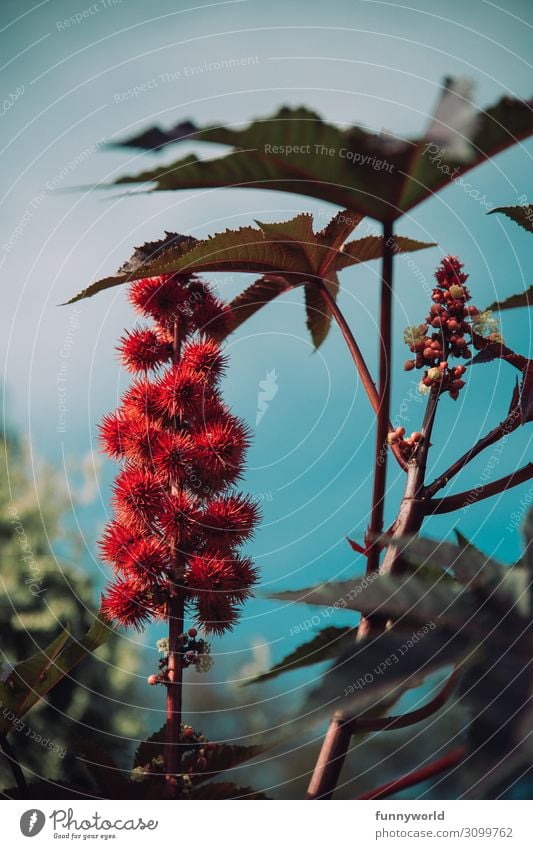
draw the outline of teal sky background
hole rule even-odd
[[[445,75],[471,77],[478,106],[490,105],[502,95],[531,97],[533,7],[525,0],[512,0],[501,6],[490,2],[371,2],[335,0],[325,3],[242,0],[218,3],[123,0],[30,3],[3,0],[0,31],[2,49],[1,186],[2,236],[0,243],[2,302],[0,342],[4,363],[7,419],[30,437],[34,452],[63,468],[67,485],[85,501],[69,517],[85,541],[85,563],[101,587],[108,572],[96,559],[94,540],[105,521],[114,466],[96,457],[96,422],[115,405],[124,380],[113,348],[118,337],[134,320],[123,289],[110,290],[73,308],[57,306],[93,280],[115,269],[139,242],[159,238],[165,229],[201,236],[258,219],[279,220],[303,210],[314,212],[321,227],[336,209],[301,197],[256,190],[167,193],[127,197],[118,192],[62,190],[108,181],[156,162],[155,156],[101,149],[103,141],[122,137],[155,122],[165,126],[188,117],[200,123],[245,123],[284,104],[309,106],[331,121],[416,136],[425,129]],[[250,549],[262,569],[261,593],[359,574],[365,565],[346,545],[347,534],[360,540],[368,520],[374,439],[372,414],[336,327],[317,354],[311,351],[299,292],[263,310],[228,341],[232,365],[225,386],[226,398],[255,430],[246,487],[263,502],[264,522]],[[474,303],[481,307],[532,285],[532,237],[500,216],[488,216],[476,193],[494,206],[515,204],[533,196],[532,141],[526,141],[469,174],[474,197],[453,184],[397,222],[398,233],[438,243],[438,247],[413,255],[416,271],[402,258],[396,259],[394,416],[415,387],[413,375],[404,373],[403,327],[423,320],[429,302],[420,275],[428,284],[442,254],[458,254],[466,266]],[[442,399],[430,469],[440,472],[476,438],[506,415],[515,374],[506,364],[481,366],[472,371],[458,401]],[[264,663],[279,659],[296,645],[290,630],[314,611],[255,599],[246,606],[241,627],[218,643],[220,678],[250,660],[250,642],[268,647],[255,652]],[[455,525],[486,551],[510,562],[520,554],[520,534],[509,526],[522,498],[533,496],[527,484],[495,499],[427,522],[426,534],[449,535]],[[377,371],[377,262],[343,272],[341,301],[374,375]],[[513,348],[527,354],[531,349],[531,324],[528,309],[503,313],[503,335]],[[509,472],[531,456],[527,429],[509,438],[499,458],[498,475]],[[255,427],[259,382],[275,369],[278,389],[259,425]],[[488,451],[457,478],[450,492],[479,484],[490,455]],[[390,463],[388,520],[393,520],[402,490],[402,474]],[[225,275],[213,279],[224,298],[234,296],[251,278]],[[166,149],[156,161],[167,162],[192,150],[214,157],[217,148],[186,145]],[[218,71],[200,68],[221,59],[254,59],[246,66]],[[423,404],[409,400],[407,429],[419,429]],[[67,410],[63,423],[58,421],[58,373],[62,369]],[[124,96],[129,89],[155,79],[157,85],[137,96]],[[65,19],[85,11],[83,21],[66,26]],[[152,645],[153,633],[133,639]],[[99,467],[99,484],[94,486],[94,465]]]

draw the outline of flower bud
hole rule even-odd
[[[464,289],[460,286],[455,284],[451,286],[450,285],[449,291],[450,295],[455,299],[463,297],[464,293]]]

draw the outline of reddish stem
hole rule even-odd
[[[386,798],[399,792],[438,775],[454,767],[462,761],[466,753],[466,747],[461,746],[434,762],[393,781],[383,784],[371,791],[358,796],[357,800],[379,799]]]
[[[338,324],[357,369],[358,374],[375,413],[379,416],[380,404],[380,397],[361,351],[343,313],[323,281],[316,281],[333,317]],[[393,453],[401,467],[405,470],[406,464],[397,445],[393,445]],[[387,432],[392,429],[392,425],[387,420]]]
[[[482,438],[455,462],[441,475],[431,484],[426,489],[426,495],[431,498],[438,490],[442,488],[472,460],[486,448],[493,444],[499,439],[504,437],[520,426],[522,422],[519,408],[515,408],[504,421],[503,421]]]
[[[527,465],[518,470],[491,483],[449,496],[439,500],[429,501],[426,506],[427,514],[438,514],[451,512],[495,495],[520,484],[528,480],[533,477],[533,463],[528,463]]]
[[[380,344],[379,367],[379,404],[377,412],[377,422],[374,481],[370,521],[368,529],[369,547],[367,557],[367,574],[378,570],[380,557],[380,544],[375,538],[383,531],[383,522],[388,450],[387,439],[389,429],[390,411],[392,337],[393,235],[392,224],[387,221],[384,225],[384,235],[380,305]]]
[[[184,592],[173,584],[169,588],[168,607],[169,629],[168,679],[166,703],[165,760],[167,795],[171,798],[175,798],[177,789],[176,777],[180,771],[181,760],[180,741],[182,721],[182,697],[183,681],[182,644],[181,637],[184,627]],[[173,338],[173,362],[178,363],[181,355],[182,331],[179,321],[175,319]],[[178,552],[174,551],[174,561],[176,573],[180,570],[180,560]],[[178,580],[176,574],[173,579]]]
[[[365,732],[371,732],[383,730],[395,730],[411,726],[429,717],[435,713],[445,704],[453,691],[457,682],[460,673],[456,670],[448,679],[446,683],[437,695],[428,703],[420,708],[399,716],[395,716],[372,718],[362,718],[355,720],[355,730]]]
[[[176,781],[175,776],[179,775],[181,762],[180,741],[182,718],[182,691],[183,683],[182,679],[183,667],[181,659],[182,645],[180,636],[183,632],[184,624],[184,607],[183,594],[179,591],[175,594],[171,594],[169,601],[169,640],[168,677],[166,707],[165,760],[168,795],[172,797],[176,795]]]
[[[353,731],[351,719],[344,719],[341,714],[336,714],[332,718],[311,778],[307,793],[307,800],[330,799],[335,789],[349,746]]]

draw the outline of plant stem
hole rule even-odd
[[[429,765],[407,774],[401,778],[384,784],[371,791],[358,796],[356,800],[379,799],[386,798],[408,788],[438,775],[452,768],[461,762],[466,753],[466,747],[458,747],[446,755]]]
[[[383,520],[387,457],[387,437],[390,427],[390,381],[392,334],[392,295],[393,253],[392,224],[385,222],[382,268],[380,320],[379,393],[376,400],[376,391],[358,347],[345,320],[325,285],[321,284],[323,294],[345,338],[377,416],[376,454],[373,493],[370,522],[367,537],[368,550],[367,561],[367,574],[379,567],[380,545],[374,538],[380,534],[383,528]],[[333,793],[348,750],[352,732],[352,721],[340,713],[333,716],[329,726],[312,776],[307,795],[307,799],[330,799]],[[406,468],[402,458],[401,465]]]
[[[168,678],[166,708],[165,760],[168,793],[171,797],[175,796],[176,787],[175,776],[179,773],[181,760],[180,741],[182,718],[182,678],[183,668],[181,658],[182,646],[180,636],[183,632],[184,624],[184,607],[183,592],[179,591],[171,595],[169,601],[169,639]]]
[[[373,410],[378,416],[380,408],[380,397],[377,391],[375,384],[359,347],[345,317],[335,299],[331,294],[324,282],[319,280],[317,283],[333,317],[340,329],[357,369],[358,374],[369,399]],[[402,468],[406,469],[406,464],[397,446],[393,446],[394,455]],[[387,419],[387,432],[393,428]]]
[[[487,447],[491,445],[499,439],[506,436],[522,424],[519,408],[515,408],[509,415],[509,416],[482,438],[455,462],[441,475],[431,484],[426,489],[426,493],[428,497],[432,497],[438,490],[442,488],[472,460]]]
[[[533,463],[528,463],[527,465],[512,473],[486,485],[476,487],[472,490],[461,492],[444,498],[439,500],[431,500],[426,503],[427,514],[438,514],[451,512],[502,492],[528,480],[533,477]]]
[[[384,223],[383,236],[384,241],[383,250],[380,302],[380,344],[379,367],[379,403],[377,414],[374,483],[370,519],[368,532],[367,574],[378,569],[380,556],[380,545],[376,537],[380,535],[383,529],[383,522],[387,464],[387,438],[389,430],[390,412],[392,341],[393,246],[393,227],[391,223]]]
[[[399,537],[409,532],[413,533],[419,530],[426,514],[424,503],[424,479],[433,426],[439,397],[439,387],[435,386],[431,391],[426,408],[421,430],[422,438],[414,458],[409,461],[405,489],[398,515],[393,527],[393,536]],[[331,798],[347,751],[354,726],[346,716],[338,713],[331,721],[315,769],[308,793],[314,792],[307,798]],[[362,617],[357,634],[357,640],[380,634],[386,625],[386,617],[385,616]],[[389,545],[381,569],[391,572],[396,570],[400,552],[396,545]],[[329,761],[333,761],[330,769],[326,768]]]
[[[335,714],[331,721],[320,751],[307,792],[307,800],[330,799],[335,789],[349,746],[353,730],[353,724],[350,719],[346,719],[340,714]]]
[[[179,773],[181,762],[180,742],[182,721],[182,700],[183,678],[182,649],[181,635],[184,629],[184,591],[174,584],[170,586],[168,601],[169,635],[168,677],[166,704],[165,758],[167,794],[170,798],[175,798],[177,789],[176,777]],[[180,322],[175,319],[173,338],[173,360],[174,364],[178,363],[181,355],[182,335]],[[173,558],[176,572],[178,573],[180,565],[179,553],[175,549]],[[175,574],[174,581],[179,579]]]
[[[438,694],[428,703],[422,707],[407,713],[403,715],[395,716],[371,718],[360,718],[355,721],[355,726],[357,731],[366,732],[373,732],[383,730],[395,730],[411,726],[431,716],[445,704],[453,691],[457,682],[459,673],[457,669],[449,678]]]
[[[368,733],[384,730],[395,730],[411,726],[433,715],[445,704],[455,687],[460,673],[456,670],[449,678],[438,694],[427,705],[403,715],[371,718],[350,718],[339,712],[333,716],[322,746],[307,792],[307,799],[330,799],[334,791],[348,751],[352,735],[357,732]]]
[[[22,770],[14,752],[8,740],[6,735],[2,733],[0,736],[0,747],[3,751],[9,763],[13,776],[21,794],[21,798],[25,799],[29,798],[29,789]]]

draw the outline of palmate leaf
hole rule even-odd
[[[218,743],[213,750],[206,749],[204,756],[207,762],[207,766],[203,770],[199,770],[195,765],[191,777],[193,783],[198,784],[207,780],[222,772],[236,767],[255,757],[265,751],[265,746],[244,746],[225,743]],[[149,765],[151,760],[164,754],[166,724],[138,746],[134,759],[134,767]]]
[[[258,223],[258,228],[248,227],[222,232],[200,242],[170,232],[159,242],[152,242],[135,250],[132,258],[113,275],[97,281],[68,302],[73,303],[108,288],[135,280],[170,273],[190,274],[204,272],[260,272],[264,277],[234,300],[235,320],[232,330],[265,303],[295,285],[305,285],[307,289],[316,287],[315,280],[324,281],[334,298],[339,290],[335,270],[382,257],[384,243],[382,236],[369,236],[343,245],[345,238],[360,221],[360,217],[344,211],[333,218],[329,225],[319,232],[314,232],[312,216],[304,213],[288,221],[279,223]],[[331,320],[330,308],[318,290],[310,294],[306,293],[307,320],[316,348],[324,340]],[[399,252],[415,251],[432,245],[398,235],[395,239],[395,250]]]
[[[459,82],[449,79],[444,82],[443,91],[427,131],[422,138],[407,140],[371,133],[358,126],[343,128],[324,122],[319,115],[302,107],[293,109],[284,107],[272,116],[257,120],[242,129],[212,126],[203,128],[189,127],[186,134],[178,127],[170,131],[166,141],[194,140],[234,146],[232,153],[217,159],[203,160],[191,155],[168,165],[145,170],[137,175],[120,177],[115,184],[154,183],[153,191],[221,187],[240,187],[275,190],[305,195],[358,211],[382,221],[392,221],[452,181],[459,181],[468,170],[531,134],[533,130],[533,113],[531,102],[505,97],[486,110],[465,115],[465,105],[469,105]],[[149,142],[139,137],[125,140],[125,145],[152,149]],[[156,134],[156,148],[165,142],[164,133],[155,127],[151,132]]]
[[[366,638],[343,653],[323,676],[319,685],[309,694],[303,709],[307,721],[320,719],[338,710],[353,718],[372,710],[377,710],[396,701],[406,690],[417,688],[429,674],[452,664],[459,665],[469,658],[471,651],[467,638],[459,633],[452,635],[431,629],[427,626],[411,633],[388,631],[370,639]]]
[[[220,773],[237,767],[265,752],[266,746],[244,746],[225,743],[218,743],[213,750],[206,750],[205,755],[207,762],[207,766],[202,770],[198,770],[197,766],[194,767],[194,771],[191,776],[193,783],[200,784]]]
[[[432,582],[416,574],[404,576],[399,576],[387,574],[379,575],[374,574],[360,579],[340,582],[333,582],[302,590],[276,593],[269,597],[274,599],[323,606],[355,610],[366,616],[380,614],[398,620],[423,624],[436,621],[451,628],[460,626],[473,611],[472,607],[462,588],[445,579]]]
[[[529,232],[533,232],[533,205],[502,207],[491,210],[489,214],[500,213],[506,216]]]
[[[518,294],[510,296],[503,301],[496,301],[494,302],[486,308],[487,310],[500,311],[522,307],[528,307],[533,306],[533,286],[531,286],[526,290]]]
[[[264,682],[286,672],[290,672],[331,659],[341,653],[344,647],[355,641],[356,630],[352,628],[329,626],[324,629],[309,641],[300,646],[290,653],[281,661],[275,665],[269,670],[245,682],[245,686]]]
[[[6,680],[0,683],[0,698],[6,711],[0,718],[0,732],[9,733],[15,721],[29,711],[79,663],[87,656],[91,654],[108,639],[112,631],[110,625],[99,615],[85,636],[79,641],[72,637],[67,628],[46,648],[14,667]],[[14,715],[8,720],[9,712]]]

